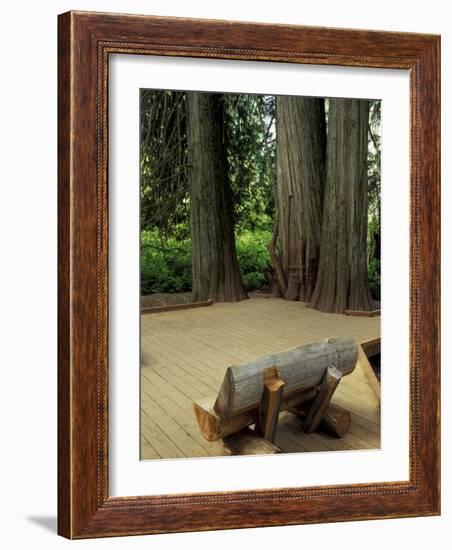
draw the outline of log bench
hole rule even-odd
[[[200,431],[208,441],[222,440],[232,454],[269,454],[282,452],[275,444],[279,413],[286,410],[302,418],[304,433],[311,433],[320,428],[338,437],[344,437],[350,425],[350,413],[341,407],[331,405],[331,399],[342,377],[351,374],[357,365],[358,347],[353,338],[337,337],[314,343],[260,358],[245,364],[228,367],[218,394],[195,402],[194,411]],[[254,430],[249,429],[254,424]]]

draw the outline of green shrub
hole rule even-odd
[[[156,231],[143,231],[141,237],[141,294],[146,295],[154,293],[170,293],[187,292],[191,291],[191,246],[189,240],[177,240],[173,238],[160,239]]]
[[[252,231],[243,231],[236,237],[236,246],[239,265],[243,283],[247,291],[263,288],[267,283],[265,271],[270,261],[268,247],[271,237],[271,232],[264,230],[256,230]]]
[[[192,283],[191,264],[191,244],[189,239],[165,238],[160,238],[157,231],[143,231],[141,235],[141,295],[148,295],[154,293],[171,293],[190,292]],[[242,279],[245,287],[248,291],[264,287],[267,283],[265,275],[265,270],[269,261],[268,244],[271,238],[271,231],[259,230],[243,231],[236,238],[237,255]]]

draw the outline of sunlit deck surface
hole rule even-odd
[[[367,318],[324,313],[308,308],[300,302],[291,302],[273,298],[255,298],[239,303],[217,304],[202,308],[142,315],[141,342],[142,365],[141,374],[141,459],[218,456],[228,454],[221,442],[208,442],[201,435],[192,409],[193,401],[217,393],[227,367],[249,361],[256,358],[333,336],[352,336],[360,343],[380,336],[380,317]],[[301,420],[287,412],[281,414],[275,443],[285,452],[323,451],[380,448],[380,423],[379,400],[372,386],[368,372],[358,364],[354,372],[342,380],[332,401],[346,408],[353,414],[350,432],[341,440],[321,433],[309,435],[301,433]]]

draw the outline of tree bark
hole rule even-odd
[[[190,217],[192,250],[192,293],[194,301],[203,301],[210,298],[218,302],[233,302],[247,298],[241,279],[235,245],[232,198],[228,175],[228,170],[224,136],[223,102],[220,94],[187,92],[187,130],[189,162]]]
[[[327,172],[324,203],[319,267],[316,285],[309,305],[322,311],[341,313],[346,309],[367,311],[373,308],[368,282],[366,246],[367,228],[367,168],[368,122],[369,105],[367,100],[345,99],[331,99],[329,105],[329,115],[327,153]]]
[[[277,212],[278,257],[272,256],[274,271],[279,278],[278,287],[284,298],[291,300],[309,301],[314,289],[318,268],[324,183],[326,132],[324,100],[319,98],[311,98],[278,96],[276,102],[277,170],[275,203]]]

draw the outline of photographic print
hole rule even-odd
[[[381,100],[140,89],[140,288],[141,295],[140,456],[141,460],[380,449],[380,210]]]

